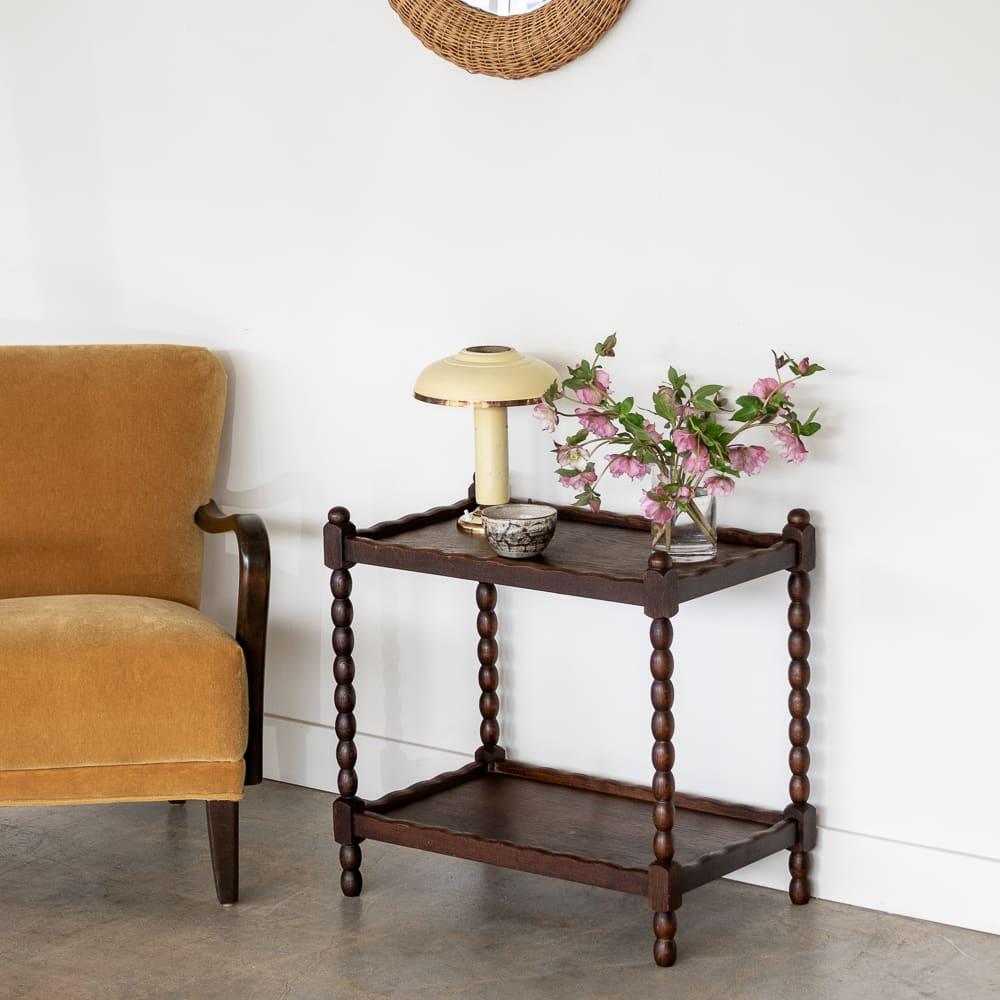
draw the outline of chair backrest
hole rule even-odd
[[[197,607],[200,600],[203,542],[194,518],[196,509],[210,498],[224,414],[227,379],[219,360],[203,348],[159,345],[0,347],[0,598],[79,593],[110,593],[164,598]]]

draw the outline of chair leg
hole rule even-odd
[[[215,885],[219,902],[224,906],[231,906],[237,902],[239,890],[238,879],[238,813],[239,803],[234,801],[206,801],[209,840]]]

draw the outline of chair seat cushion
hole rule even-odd
[[[223,628],[191,607],[160,599],[109,595],[71,595],[0,599],[0,771],[198,762],[238,762],[246,750],[248,719],[246,672],[241,648]]]

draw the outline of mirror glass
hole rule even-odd
[[[498,15],[512,15],[528,13],[541,7],[549,0],[463,0],[470,6]]]

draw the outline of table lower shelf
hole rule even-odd
[[[653,825],[651,815],[652,795],[649,788],[506,761],[475,763],[358,807],[348,821],[355,836],[642,895],[650,894]],[[762,858],[794,846],[797,838],[797,821],[778,812],[679,794],[675,796],[674,862],[671,868],[672,892],[683,893]]]

